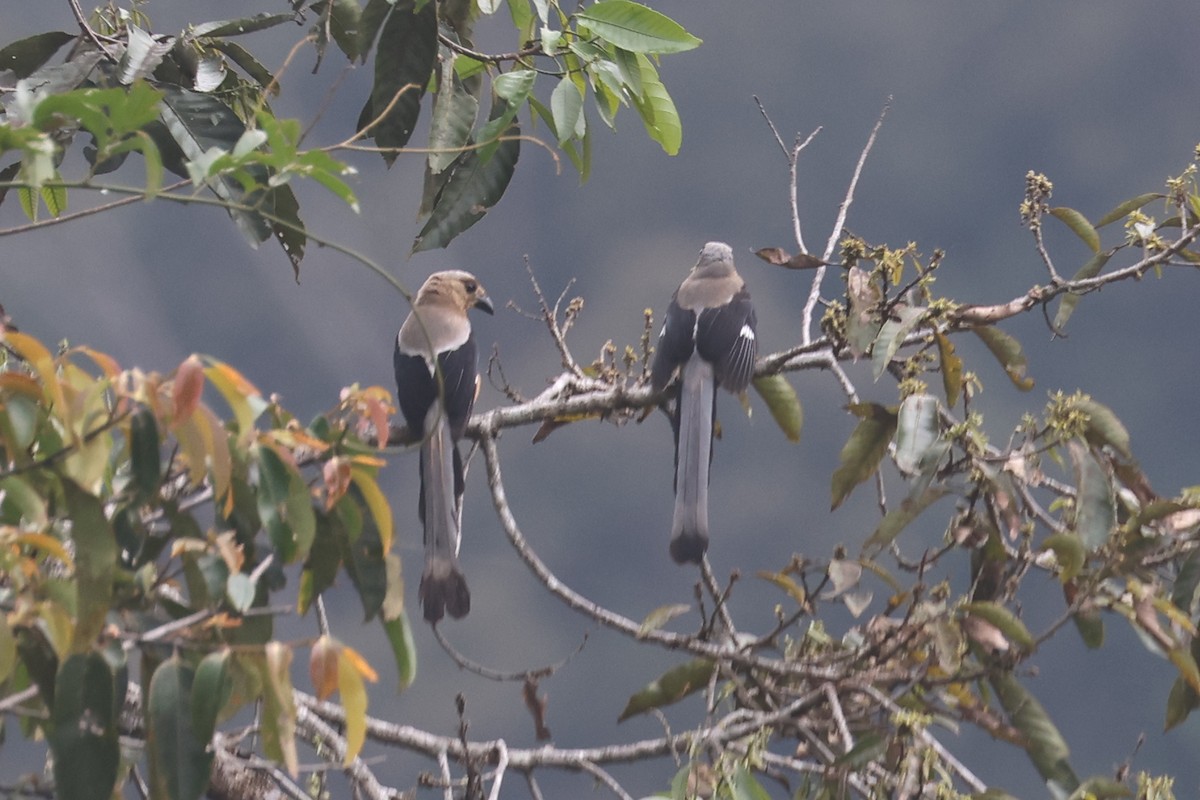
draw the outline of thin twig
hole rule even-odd
[[[623,788],[617,780],[610,774],[597,765],[589,761],[583,760],[580,764],[582,769],[595,777],[602,783],[621,800],[635,800]]]
[[[510,509],[504,488],[493,430],[480,430],[480,439],[494,508],[510,542],[521,558],[545,587],[570,607],[585,614],[599,623],[637,639],[655,642],[670,649],[682,650],[716,659],[727,659],[741,666],[758,669],[777,675],[804,676],[821,679],[833,679],[834,673],[823,666],[799,660],[778,659],[741,652],[729,644],[713,644],[697,640],[693,637],[662,630],[645,630],[638,623],[584,598],[556,577],[526,541]]]
[[[843,744],[844,752],[848,752],[853,749],[855,742],[854,738],[849,729],[835,686],[830,682],[825,682],[821,688],[828,702],[840,736]]]
[[[488,800],[499,800],[499,795],[503,779],[508,766],[508,749],[506,744],[503,739],[499,739],[496,744],[497,756],[497,763]]]
[[[860,155],[845,196],[840,206],[836,220],[822,256],[822,261],[829,262],[832,257],[843,230],[850,206],[853,202],[857,185],[862,173],[867,158],[875,142],[884,120],[890,108],[891,97],[889,96]],[[820,297],[821,285],[827,268],[823,263],[815,272],[809,294],[803,310],[801,331],[802,343],[807,345],[812,342],[812,323],[814,311]]]

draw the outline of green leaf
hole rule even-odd
[[[90,649],[94,640],[102,631],[113,597],[113,584],[116,573],[118,555],[114,531],[105,514],[101,502],[69,479],[63,478],[62,486],[71,520],[71,534],[75,549],[75,575],[73,586],[76,598],[76,624],[72,647],[77,653]]]
[[[644,638],[646,634],[660,629],[673,619],[687,613],[691,610],[691,606],[687,604],[671,604],[656,608],[645,617],[640,626],[637,634],[639,638]]]
[[[940,436],[939,411],[939,403],[934,396],[927,394],[914,394],[906,397],[900,406],[897,418],[895,461],[898,469],[903,473],[910,476],[923,472],[928,466],[926,462]]]
[[[269,446],[263,445],[255,449],[259,467],[260,479],[258,497],[258,509],[274,547],[285,564],[306,557],[315,536],[316,524],[307,487],[302,477]]]
[[[1010,672],[1000,672],[993,675],[990,680],[1000,703],[1008,715],[1011,723],[1024,737],[1024,747],[1039,773],[1053,789],[1064,795],[1074,790],[1079,782],[1069,763],[1069,748],[1043,706]]]
[[[944,394],[945,392],[947,407],[952,408],[956,405],[961,393],[963,368],[963,363],[949,337],[939,331],[934,331],[934,337],[938,347]]]
[[[210,152],[232,151],[245,132],[245,126],[231,108],[212,95],[165,85],[162,101],[162,120],[172,139],[187,161],[198,165],[211,158]],[[254,247],[272,235],[270,223],[259,214],[248,209],[255,204],[255,196],[230,175],[220,175],[204,182],[221,199],[238,207],[226,207],[227,211],[249,243]],[[266,172],[261,170],[258,179],[263,186],[266,182]]]
[[[53,218],[58,218],[67,209],[67,191],[65,187],[59,186],[42,186],[41,191],[41,197],[47,209]]]
[[[1103,645],[1105,632],[1103,619],[1097,609],[1086,609],[1072,614],[1072,620],[1084,644],[1090,649],[1098,649]]]
[[[1020,343],[1016,339],[993,325],[970,328],[985,344],[993,355],[1001,363],[1014,386],[1023,391],[1028,391],[1034,387],[1034,380],[1027,375],[1027,361]]]
[[[962,613],[978,617],[991,624],[1007,637],[1011,642],[1021,649],[1027,651],[1032,649],[1034,645],[1034,639],[1026,626],[1006,607],[990,601],[968,602],[961,607]]]
[[[417,652],[413,638],[412,629],[407,614],[403,612],[394,619],[385,619],[381,616],[381,623],[391,647],[397,667],[398,677],[398,690],[402,691],[408,688],[414,682],[417,672]]]
[[[1072,282],[1090,279],[1096,276],[1104,267],[1115,251],[1110,250],[1097,253],[1080,267],[1071,280]],[[1070,317],[1082,296],[1068,291],[1062,297],[1053,322],[1054,328],[1061,329]]]
[[[332,7],[329,11],[329,34],[347,58],[352,62],[356,61],[361,54],[361,41],[360,28],[362,11],[357,0],[324,0],[313,5],[313,10],[322,16],[326,13],[327,3],[332,1]],[[317,27],[321,27],[321,21],[318,21]]]
[[[1073,463],[1076,483],[1075,514],[1075,530],[1088,551],[1094,552],[1107,543],[1116,526],[1116,500],[1111,471],[1097,460],[1088,446],[1080,440],[1074,439],[1066,444]]]
[[[644,55],[637,54],[637,63],[640,69],[641,92],[632,93],[634,105],[638,110],[648,135],[661,146],[666,154],[674,156],[679,152],[682,142],[682,126],[677,109],[667,90],[658,77],[657,71],[650,60]]]
[[[1074,209],[1066,207],[1056,207],[1050,209],[1050,214],[1065,224],[1090,248],[1096,253],[1100,253],[1100,238],[1098,232],[1082,214]]]
[[[1165,198],[1162,193],[1146,193],[1122,202],[1114,209],[1101,217],[1097,222],[1095,227],[1100,228],[1123,219],[1131,213],[1141,208],[1156,199]]]
[[[208,742],[211,738],[222,710],[229,701],[233,691],[233,676],[231,668],[231,650],[226,647],[205,656],[196,667],[191,695],[191,729],[199,742]]]
[[[465,152],[457,159],[445,184],[438,195],[429,217],[412,246],[413,253],[447,246],[454,238],[477,222],[502,196],[515,170],[520,151],[519,130],[515,122],[506,132],[504,140],[499,142],[491,158],[486,160],[476,151]]]
[[[883,322],[873,344],[872,355],[873,377],[877,381],[890,364],[907,336],[924,317],[926,308],[904,305],[895,308],[891,316]]]
[[[0,479],[0,521],[16,527],[20,527],[29,530],[43,530],[50,524],[46,501],[33,485],[16,474],[10,474]]]
[[[832,476],[832,509],[837,509],[855,487],[873,476],[886,453],[897,424],[896,414],[881,405],[870,403],[861,403],[848,407],[861,420],[842,449],[839,457],[840,465]]]
[[[788,440],[794,443],[799,442],[803,421],[803,410],[795,390],[783,375],[771,375],[753,378],[753,386],[766,404],[773,418],[783,432]]]
[[[275,86],[275,76],[248,50],[235,42],[224,39],[209,39],[204,42],[205,47],[211,47],[223,54],[261,87],[265,88]],[[346,0],[352,4],[355,0]]]
[[[1128,460],[1133,458],[1128,430],[1116,415],[1109,407],[1090,398],[1079,402],[1079,408],[1089,416],[1085,429],[1085,437],[1095,446],[1108,445]]]
[[[1059,532],[1046,537],[1042,544],[1042,549],[1053,551],[1060,569],[1059,578],[1063,583],[1073,580],[1079,573],[1086,562],[1087,551],[1080,536],[1073,532]]]
[[[373,515],[363,513],[366,501],[358,487],[352,483],[347,495],[340,500],[335,508],[336,512],[330,518],[334,530],[343,551],[343,560],[346,571],[358,593],[363,607],[364,621],[368,621],[379,613],[387,594],[387,567],[381,540]]]
[[[301,575],[301,586],[297,602],[299,614],[306,614],[315,598],[333,585],[341,565],[341,551],[334,528],[335,524],[325,512],[317,510],[315,514],[316,528],[314,540]]]
[[[1109,800],[1115,798],[1125,798],[1133,796],[1132,790],[1127,786],[1110,778],[1104,777],[1093,777],[1087,779],[1069,796],[1068,800]]]
[[[877,731],[870,731],[859,739],[849,751],[839,756],[833,763],[838,766],[853,769],[864,769],[871,763],[885,754],[888,747],[888,739]]]
[[[247,574],[238,572],[230,575],[226,583],[225,596],[234,610],[241,614],[246,613],[253,606],[257,591],[256,582]]]
[[[130,422],[129,454],[132,482],[138,498],[149,499],[157,493],[161,482],[161,463],[159,429],[154,414],[149,408],[142,406],[133,415]]]
[[[0,49],[0,71],[9,70],[13,72],[16,79],[20,80],[29,76],[44,65],[65,44],[76,39],[77,35],[59,31],[52,31],[25,38],[11,43]]]
[[[731,780],[731,788],[732,800],[771,800],[771,796],[756,778],[751,770],[744,765],[738,765]]]
[[[193,26],[190,31],[191,35],[197,38],[204,37],[214,38],[241,35],[265,30],[283,24],[296,21],[296,15],[288,13],[271,14],[267,13],[261,13],[251,17],[233,20],[208,22]]]
[[[939,487],[925,490],[917,495],[907,497],[887,512],[875,530],[863,545],[863,553],[876,552],[891,544],[902,531],[932,504],[948,493],[947,489]]]
[[[153,797],[168,797],[172,800],[200,800],[208,786],[213,758],[207,747],[207,741],[199,738],[193,726],[193,693],[194,671],[176,655],[157,667],[150,680],[146,713],[147,723],[147,747],[150,765],[150,780]]]
[[[563,78],[552,92],[550,105],[555,133],[560,145],[570,139],[582,136],[581,122],[585,119],[583,112],[583,95],[573,81]]]
[[[373,89],[359,126],[374,121],[396,99],[395,104],[368,133],[381,148],[401,148],[408,144],[418,117],[422,99],[435,66],[438,47],[436,3],[426,3],[417,11],[413,0],[397,0],[383,25],[375,55]],[[398,152],[383,152],[382,158],[390,166],[398,156]]]
[[[442,65],[437,93],[434,98],[429,140],[430,152],[427,158],[428,169],[434,174],[440,173],[453,163],[470,143],[471,131],[478,113],[478,99],[471,94],[455,73],[454,66],[456,59],[447,59]]]
[[[115,681],[111,668],[101,653],[94,651],[72,656],[61,665],[56,678],[48,739],[54,762],[55,796],[64,800],[110,800],[116,783],[120,754],[117,724],[120,699],[115,696]]]
[[[672,704],[707,686],[716,668],[715,663],[707,659],[694,659],[673,668],[632,696],[618,718],[618,723],[646,711]]]
[[[683,27],[665,15],[630,0],[601,0],[576,13],[576,17],[587,25],[593,33],[623,49],[638,53],[668,54],[693,49],[701,44],[701,40],[688,33]]]
[[[1169,693],[1165,718],[1164,731],[1168,731],[1185,721],[1194,709],[1200,706],[1200,696],[1185,679],[1181,676],[1176,678]]]

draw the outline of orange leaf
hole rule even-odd
[[[310,657],[309,668],[310,679],[319,700],[327,700],[338,687],[338,666],[340,645],[336,640],[327,635],[323,635],[313,645]]]
[[[193,354],[183,361],[176,370],[173,386],[173,406],[172,427],[177,427],[185,421],[189,420],[199,403],[204,386],[204,372],[199,358]]]
[[[362,655],[349,646],[343,645],[341,649],[341,656],[348,661],[363,678],[373,683],[378,681],[378,675]]]
[[[325,501],[325,507],[327,511],[331,510],[345,494],[349,487],[351,475],[351,465],[348,459],[339,456],[326,461],[323,466],[323,476],[326,494]]]
[[[72,348],[72,352],[78,352],[90,358],[102,371],[106,378],[113,379],[120,374],[121,369],[116,360],[107,354],[98,351],[86,346],[76,346]]]

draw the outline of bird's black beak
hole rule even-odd
[[[487,313],[490,315],[494,315],[494,308],[491,299],[485,294],[478,294],[474,303],[474,307]]]

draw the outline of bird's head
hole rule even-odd
[[[731,247],[727,244],[722,242],[707,242],[702,249],[697,263],[693,268],[692,273],[699,277],[708,277],[719,278],[735,273],[733,254]]]
[[[494,314],[494,308],[491,300],[477,278],[469,272],[458,270],[449,270],[432,274],[421,288],[415,301],[419,305],[432,302],[442,303],[448,302],[464,312],[477,308],[489,314]]]

